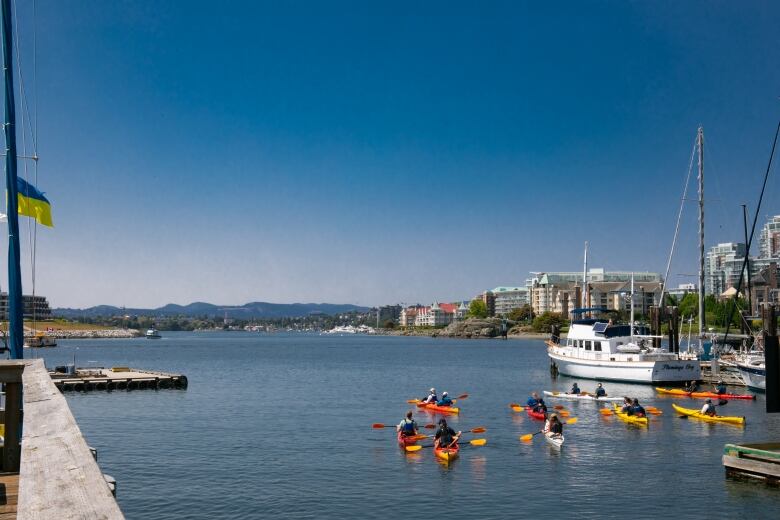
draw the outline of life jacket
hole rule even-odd
[[[415,422],[412,420],[404,419],[401,428],[402,433],[407,434],[414,434],[415,426]]]
[[[551,425],[550,430],[552,433],[557,434],[562,434],[562,425],[561,423],[556,421]]]
[[[453,439],[454,432],[450,427],[439,428],[439,442],[440,446],[447,446],[452,443]]]
[[[448,397],[444,397],[439,401],[437,403],[438,406],[451,406],[453,403],[452,399]]]

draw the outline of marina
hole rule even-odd
[[[695,517],[702,507],[716,508],[725,515],[746,513],[762,519],[761,512],[780,505],[780,498],[772,488],[725,478],[722,459],[724,445],[759,443],[780,436],[780,421],[764,412],[765,398],[728,402],[718,413],[746,417],[745,427],[679,418],[671,404],[700,408],[703,401],[660,397],[650,384],[604,383],[609,396],[635,395],[643,405],[655,405],[664,414],[651,416],[647,427],[626,423],[616,416],[604,417],[597,410],[612,403],[549,400],[547,405],[562,404],[579,422],[564,426],[565,443],[557,449],[537,435],[531,443],[519,442],[518,436],[539,431],[544,423],[506,407],[509,401],[522,401],[533,391],[568,391],[575,380],[584,391],[593,392],[596,382],[560,376],[554,380],[546,370],[546,348],[541,340],[470,340],[358,335],[343,337],[313,334],[191,333],[166,333],[166,348],[154,347],[144,340],[63,341],[59,348],[42,351],[48,367],[67,364],[76,348],[83,359],[102,358],[107,366],[144,366],[154,354],[155,364],[167,373],[186,373],[190,381],[187,392],[68,392],[64,395],[87,441],[100,452],[100,467],[118,480],[117,500],[127,518],[182,518],[249,517],[259,509],[280,518],[336,514],[377,518],[403,494],[422,516],[440,513],[441,495],[431,494],[431,483],[445,497],[457,501],[461,515],[492,519],[513,518],[519,507],[529,516],[542,515],[551,507],[582,508],[581,518],[603,518],[603,511],[621,507],[623,498],[609,489],[591,489],[586,497],[560,494],[561,486],[586,474],[628,481],[637,479],[636,466],[641,466],[644,504],[640,518],[658,517],[668,510],[666,499],[682,488],[694,489],[706,474],[709,493],[689,496],[677,509],[679,517]],[[444,467],[427,447],[417,453],[402,453],[393,427],[411,408],[419,424],[435,423],[439,417],[405,402],[412,397],[422,397],[432,385],[455,396],[468,393],[469,397],[456,403],[461,413],[445,416],[455,431],[486,427],[487,444],[478,448],[462,445],[458,458]],[[256,483],[241,500],[226,503],[220,499],[234,489],[236,478]],[[206,452],[198,448],[215,420],[223,440]],[[530,505],[516,491],[518,487],[534,487],[538,501]],[[357,388],[382,396],[381,407],[368,404]],[[190,468],[207,466],[216,459],[207,482]],[[344,459],[349,460],[350,492],[343,492]],[[350,442],[342,443],[344,422],[355,425]],[[316,425],[317,436],[302,434],[301,425]],[[391,426],[380,431],[370,428],[377,421]],[[632,464],[625,463],[626,452],[635,453]],[[187,496],[186,502],[172,502],[171,496]],[[262,448],[273,437],[274,451]],[[220,352],[220,363],[213,363],[213,351]],[[365,496],[371,496],[371,511],[366,510]],[[270,487],[260,482],[284,482]]]

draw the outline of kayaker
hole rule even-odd
[[[442,393],[442,397],[437,403],[438,406],[452,406],[453,402],[451,398],[449,398],[448,393],[446,391]]]
[[[434,447],[437,449],[441,447],[450,447],[456,444],[461,435],[461,431],[456,432],[446,424],[446,420],[442,418],[438,423],[438,428],[435,434],[435,441]]]
[[[602,397],[606,397],[607,394],[605,389],[603,387],[602,383],[598,383],[595,393],[596,398]]]
[[[562,435],[562,431],[563,429],[562,424],[556,414],[551,414],[549,420],[549,426],[548,431],[553,434]]]
[[[722,380],[719,380],[715,389],[717,394],[719,395],[726,394],[727,392],[727,388],[725,384],[724,384]]]
[[[711,399],[707,399],[701,410],[701,414],[707,415],[710,416],[715,416],[716,414],[715,405],[713,404]]]
[[[624,397],[623,405],[621,409],[622,412],[631,414],[630,413],[630,411],[633,405],[632,400],[627,396]]]
[[[581,389],[579,388],[577,383],[575,382],[572,387],[569,393],[572,394],[578,395],[581,393]]]
[[[439,400],[438,399],[435,388],[431,388],[427,397],[422,400],[423,403],[435,403]]]
[[[632,404],[629,414],[630,415],[638,417],[646,417],[646,412],[644,408],[640,405],[637,398],[634,398]]]
[[[685,388],[686,391],[690,392],[694,392],[698,391],[699,385],[697,381],[695,381],[691,380]]]
[[[546,404],[544,402],[539,396],[537,392],[533,392],[531,397],[527,401],[527,406],[536,412],[546,412],[547,410]]]
[[[413,420],[413,411],[409,411],[404,419],[398,424],[396,428],[398,432],[400,432],[402,436],[412,436],[418,434],[418,427],[416,421]]]

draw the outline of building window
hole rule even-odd
[[[592,348],[592,341],[588,340],[589,341],[585,341],[585,350],[590,351]]]

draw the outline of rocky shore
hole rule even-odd
[[[402,336],[421,336],[472,339],[501,338],[501,318],[469,318],[463,321],[453,323],[443,328],[382,329],[379,334]],[[549,337],[549,333],[537,333],[532,331],[530,327],[517,325],[510,322],[510,328],[508,332],[508,338],[525,339],[545,339]]]
[[[87,330],[66,330],[42,331],[45,336],[60,339],[95,339],[118,338],[130,338],[141,337],[143,334],[138,329],[89,329]]]

